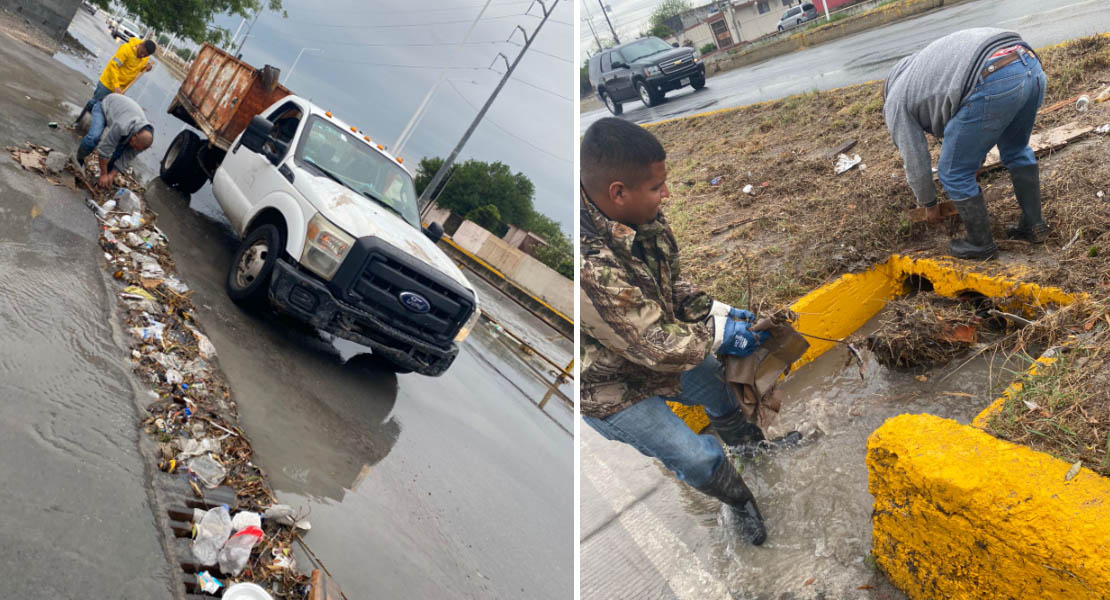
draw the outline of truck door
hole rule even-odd
[[[285,162],[294,150],[293,143],[305,113],[297,103],[289,101],[264,116],[274,124],[270,140],[265,145],[262,153],[253,152],[237,143],[226,156],[214,181],[214,190],[224,212],[235,231],[243,236],[250,216],[256,213],[256,205],[274,192],[284,192],[295,195],[292,183],[293,174]]]

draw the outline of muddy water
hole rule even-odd
[[[734,595],[741,598],[904,598],[870,566],[872,496],[868,492],[865,452],[867,437],[888,418],[905,413],[929,413],[967,423],[1008,384],[1013,374],[1005,369],[1021,369],[1025,363],[1016,358],[1009,365],[980,358],[955,371],[967,358],[953,361],[948,367],[925,373],[926,381],[919,381],[913,374],[888,370],[865,352],[865,376],[862,380],[855,362],[845,367],[849,357],[846,349],[836,348],[783,381],[784,409],[772,431],[784,432],[793,429],[810,433],[801,447],[744,462],[744,476],[756,496],[768,525],[768,541],[761,549],[735,544],[719,525],[724,519],[715,502],[694,494],[686,494],[687,510],[696,515],[713,538],[710,559]]]

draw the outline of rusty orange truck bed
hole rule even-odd
[[[233,141],[247,126],[253,116],[280,99],[292,93],[278,82],[280,71],[270,65],[259,70],[211,44],[205,44],[200,50],[178,92],[167,111],[205,134],[209,145],[227,151]]]

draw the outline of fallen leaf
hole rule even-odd
[[[925,382],[929,379],[924,375],[916,375],[915,379],[920,382]]]
[[[973,398],[973,395],[969,393],[957,392],[943,392],[944,395],[955,397]]]
[[[1042,408],[1034,402],[1028,400],[1022,399],[1023,403],[1024,403],[1028,410],[1039,410]]]
[[[1082,466],[1082,461],[1078,461],[1073,464],[1065,476],[1065,481],[1069,481],[1075,477],[1079,472]]]
[[[807,586],[812,584],[815,582],[815,578],[811,577],[804,582],[804,585]]]
[[[858,587],[858,589],[863,590],[869,590],[874,589],[874,587],[870,585],[862,585]]]

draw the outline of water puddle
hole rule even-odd
[[[760,549],[734,543],[714,502],[687,495],[688,506],[717,537],[709,555],[736,598],[836,598],[905,598],[870,565],[872,496],[868,492],[865,457],[867,437],[888,418],[905,413],[928,413],[966,423],[991,402],[1027,363],[1025,358],[1006,359],[986,353],[970,359],[966,356],[924,373],[893,371],[881,365],[871,353],[864,351],[864,378],[845,347],[836,347],[782,382],[784,406],[771,433],[799,430],[808,433],[802,446],[744,462],[744,477],[758,500],[768,526],[768,541]],[[860,330],[865,333],[873,332],[888,313],[884,310]]]

